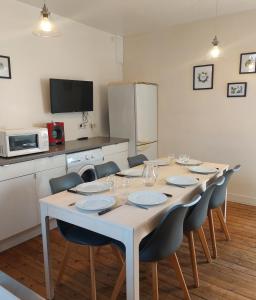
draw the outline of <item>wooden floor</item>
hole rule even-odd
[[[196,238],[196,244],[199,267],[200,287],[196,289],[192,287],[193,283],[188,247],[186,239],[178,253],[180,261],[191,295],[191,299],[199,299],[216,300],[220,299],[231,300],[237,300],[256,299],[256,207],[232,203],[229,203],[228,214],[228,225],[232,238],[231,242],[226,242],[217,222],[217,244],[220,256],[211,264],[206,263],[200,246]],[[44,283],[42,245],[41,238],[38,237],[0,254],[0,269],[40,294],[45,297]],[[89,269],[86,262],[88,257],[87,248],[75,246],[64,275],[62,283],[56,289],[55,300],[79,300],[90,299],[90,284]],[[98,299],[109,299],[120,268],[109,247],[104,247],[96,259],[96,274]],[[159,266],[159,281],[160,299],[170,300],[183,298],[172,269],[170,269],[168,261],[162,261]],[[58,231],[54,230],[51,235],[51,241],[53,257],[53,268],[54,280],[56,277],[64,250],[64,242]],[[151,278],[149,265],[141,264],[141,291],[141,299],[151,299]],[[125,300],[125,287],[119,298]],[[209,241],[208,224],[205,225],[206,234]]]

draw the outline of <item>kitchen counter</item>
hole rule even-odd
[[[102,137],[93,137],[86,140],[82,140],[66,141],[66,143],[62,145],[50,146],[49,151],[34,154],[19,156],[8,158],[0,158],[0,166],[28,161],[41,158],[54,156],[63,154],[67,154],[77,152],[95,149],[104,146],[112,145],[122,143],[128,142],[130,140],[122,138]]]

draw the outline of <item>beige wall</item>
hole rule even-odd
[[[159,155],[165,155],[172,152],[177,154],[188,153],[193,157],[206,161],[227,162],[232,166],[238,163],[242,164],[241,173],[233,178],[230,189],[232,199],[256,204],[256,78],[256,74],[244,75],[239,75],[239,57],[241,52],[256,51],[256,11],[253,12],[219,18],[217,27],[219,40],[223,49],[223,56],[217,60],[210,59],[206,54],[210,48],[210,44],[214,34],[214,24],[212,20],[177,26],[165,31],[125,38],[124,75],[124,80],[133,80],[157,82],[159,86]],[[193,65],[215,63],[214,90],[192,91],[192,71]],[[232,100],[226,97],[226,84],[233,81],[248,81],[248,97]]]
[[[38,19],[40,11],[34,7],[12,0],[0,0],[0,55],[6,55],[11,57],[11,63],[13,79],[9,80],[0,79],[0,127],[14,128],[27,127],[44,124],[50,120],[65,121],[66,138],[70,140],[82,136],[108,135],[106,87],[106,82],[122,79],[122,65],[116,63],[115,40],[112,35],[83,25],[64,18],[56,17],[62,33],[61,37],[49,39],[38,38],[32,35],[32,28]],[[58,114],[54,115],[50,114],[49,99],[49,88],[48,81],[49,77],[70,79],[89,80],[94,80],[94,112],[91,116],[96,124],[96,129],[78,129],[81,122],[81,113]]]

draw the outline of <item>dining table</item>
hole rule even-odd
[[[116,207],[107,213],[100,215],[96,212],[85,211],[78,208],[73,204],[87,196],[65,191],[40,199],[41,224],[43,247],[46,291],[47,299],[54,299],[54,289],[51,264],[50,237],[50,219],[53,218],[67,222],[87,229],[119,241],[123,243],[125,247],[126,279],[126,296],[128,300],[137,300],[140,298],[139,293],[139,244],[144,237],[154,230],[165,213],[173,206],[189,201],[195,195],[201,192],[217,177],[222,175],[224,171],[229,168],[228,164],[204,162],[201,166],[212,167],[216,168],[216,173],[208,174],[204,174],[192,173],[186,166],[175,163],[168,165],[158,167],[156,183],[152,186],[146,186],[142,177],[134,177],[127,178],[118,176],[114,176],[112,189],[101,194],[112,195],[116,198]],[[156,191],[170,195],[166,201],[160,205],[150,206],[147,210],[134,205],[128,205],[127,199],[129,194],[137,191]],[[191,176],[198,179],[197,185],[182,187],[166,184],[166,177],[180,175]],[[106,177],[98,180],[101,181],[106,181]],[[143,166],[138,166],[135,168],[143,168]]]

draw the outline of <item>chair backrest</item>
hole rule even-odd
[[[144,161],[148,161],[148,159],[145,155],[141,154],[131,157],[128,157],[128,163],[130,168],[140,165],[144,163]]]
[[[115,174],[121,171],[120,170],[120,169],[116,163],[112,161],[97,165],[95,165],[95,171],[98,179],[104,177]]]
[[[190,206],[195,205],[199,201],[201,197],[200,195],[196,195],[192,200],[192,201],[184,205],[178,205],[172,208],[166,213],[157,227],[147,240],[140,251],[140,259],[144,261],[158,261],[167,257],[174,253],[180,246],[183,240],[183,225],[185,216]]]
[[[240,165],[235,166],[235,167],[224,172],[223,177],[224,175],[225,180],[224,184],[220,186],[216,187],[216,188],[213,193],[211,199],[210,198],[209,208],[212,209],[219,207],[224,203],[226,198],[227,186],[231,178],[231,177],[234,173],[239,171],[241,167],[240,166]]]
[[[206,189],[201,195],[201,200],[189,210],[184,222],[184,232],[187,232],[196,230],[200,228],[204,223],[207,217],[208,212],[209,202],[214,191],[216,187],[222,186],[225,182],[225,178],[222,176],[218,178],[213,183],[209,185]]]
[[[55,194],[66,190],[74,187],[84,182],[83,181],[82,179],[77,173],[73,172],[57,178],[53,178],[49,181],[52,193],[53,194]],[[68,229],[74,226],[74,225],[68,223],[60,220],[57,220],[57,224],[59,229],[61,233],[64,237]]]
[[[49,181],[52,193],[55,194],[66,190],[74,187],[82,183],[83,183],[83,181],[82,179],[77,173],[73,172],[57,178],[53,178]]]

